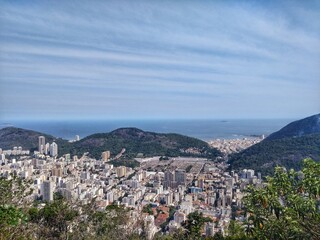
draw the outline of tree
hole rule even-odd
[[[154,237],[154,240],[183,240],[190,239],[186,234],[185,229],[183,228],[177,228],[179,229],[175,229],[170,235],[164,235],[160,232],[156,233]]]
[[[265,187],[259,189],[249,186],[247,194],[244,200],[248,220],[246,224],[246,229],[247,235],[260,239],[320,239],[320,213],[319,209],[320,205],[320,163],[317,163],[310,159],[305,159],[302,171],[298,172],[292,170],[288,171],[281,167],[276,167],[274,177],[268,177]]]
[[[142,212],[146,213],[150,213],[148,214],[153,215],[152,206],[152,204],[148,204],[144,206],[142,210]]]
[[[47,238],[52,239],[50,238],[61,239],[68,239],[70,234],[70,230],[76,226],[77,220],[76,218],[79,216],[79,212],[71,207],[70,203],[65,200],[61,198],[57,198],[52,202],[48,203],[42,208],[38,208],[34,207],[29,209],[29,213],[30,223],[35,225],[33,225],[36,235],[40,238]]]
[[[203,214],[196,211],[191,213],[187,216],[187,220],[182,224],[183,226],[186,230],[186,237],[189,239],[201,239],[201,231],[203,227],[206,222],[212,222],[211,218],[203,217]]]
[[[8,179],[6,178],[0,178],[0,239],[18,239],[22,237],[26,237],[30,236],[30,231],[27,231],[25,223],[27,222],[26,207],[29,200],[28,196],[32,193],[32,189],[30,187],[30,182],[21,179],[14,175],[10,175]]]
[[[193,166],[192,165],[188,165],[186,169],[186,172],[189,173]]]
[[[234,220],[231,220],[229,224],[227,234],[230,238],[229,239],[246,239],[246,238],[245,234],[243,230],[243,226],[238,222]],[[228,237],[226,238],[228,239]]]
[[[130,216],[130,210],[121,206],[114,205],[110,205],[106,207],[105,211],[93,211],[89,213],[87,221],[90,221],[90,225],[93,230],[95,238],[98,239],[116,239],[118,240],[135,239],[137,235],[137,231],[141,223],[140,219]]]
[[[20,178],[15,175],[10,175],[9,178],[1,178],[0,176],[0,204],[1,206],[6,205],[14,205],[23,206],[29,200],[28,197],[32,192],[34,190],[29,186],[31,186],[31,182]]]

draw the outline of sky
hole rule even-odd
[[[0,122],[18,119],[144,119],[188,119],[201,118],[205,119],[234,118],[295,118],[306,117],[320,112],[320,1],[170,1],[151,0],[145,1],[80,1],[0,1]]]

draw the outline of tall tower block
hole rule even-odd
[[[44,153],[45,147],[45,137],[43,136],[39,136],[39,141],[38,150],[42,155]]]

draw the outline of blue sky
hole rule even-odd
[[[132,118],[300,118],[320,112],[320,1],[151,1],[78,1],[1,1],[0,32],[0,120],[33,119],[100,118],[105,119]]]

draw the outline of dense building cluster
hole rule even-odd
[[[54,142],[50,143],[52,144],[46,143],[45,142],[45,138],[44,136],[40,136],[39,138],[38,149],[39,153],[42,154],[49,155],[53,157],[57,156],[58,154],[58,145]]]
[[[211,146],[218,149],[223,153],[227,155],[233,153],[239,152],[253,145],[258,143],[264,139],[266,137],[263,135],[259,137],[240,138],[232,139],[218,139],[212,140],[208,142],[210,146]]]
[[[102,209],[111,204],[122,205],[131,209],[133,216],[143,216],[148,239],[152,239],[155,233],[160,231],[169,233],[178,229],[190,213],[197,211],[212,219],[213,223],[206,223],[203,235],[212,236],[218,232],[224,233],[235,210],[242,205],[243,191],[249,184],[262,185],[261,175],[255,176],[254,170],[246,169],[238,173],[226,171],[227,163],[215,162],[202,158],[168,158],[164,160],[159,155],[152,158],[139,158],[141,166],[133,169],[125,166],[116,167],[110,163],[111,153],[107,150],[103,152],[100,159],[94,159],[85,154],[79,158],[68,154],[58,157],[58,147],[56,143],[45,143],[45,139],[42,135],[39,139],[39,148],[32,155],[28,154],[18,159],[11,158],[7,159],[2,150],[0,173],[2,177],[9,178],[12,173],[26,179],[32,180],[33,193],[32,198],[48,202],[53,201],[54,193],[59,193],[67,200],[80,202],[85,204],[95,199],[96,205]],[[242,218],[241,214],[236,217]]]

